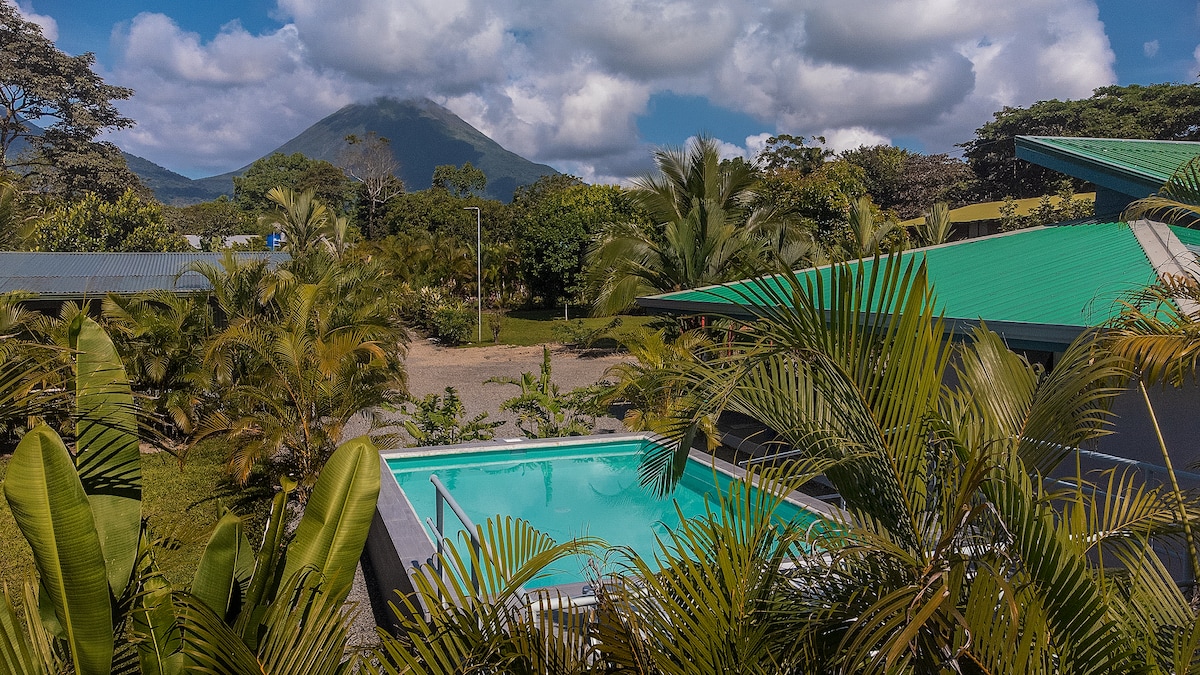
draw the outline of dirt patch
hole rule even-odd
[[[544,350],[539,346],[500,346],[469,348],[446,348],[416,337],[409,348],[406,364],[410,391],[414,397],[442,393],[447,386],[454,386],[463,402],[469,417],[486,411],[491,419],[505,420],[506,424],[497,429],[497,437],[511,437],[519,435],[514,416],[500,410],[500,403],[518,393],[516,386],[483,382],[492,377],[519,378],[523,372],[539,373]],[[607,368],[630,359],[628,354],[593,354],[576,352],[557,345],[551,347],[552,379],[563,392],[593,384],[603,379]],[[616,418],[597,418],[597,430],[624,430],[624,426]]]

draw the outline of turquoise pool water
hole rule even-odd
[[[582,535],[598,537],[613,546],[627,546],[650,560],[655,552],[655,534],[678,524],[677,504],[686,518],[704,514],[706,499],[716,508],[716,490],[726,490],[732,477],[692,458],[674,494],[660,500],[638,482],[637,465],[647,440],[636,439],[517,450],[511,448],[387,459],[388,465],[422,522],[435,516],[435,490],[428,477],[436,473],[470,518],[480,524],[497,513],[522,518],[560,542]],[[531,586],[540,587],[582,581],[585,560],[567,559]],[[787,501],[775,513],[783,520],[811,523],[819,516]],[[448,529],[458,521],[447,507]]]

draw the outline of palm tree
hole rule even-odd
[[[267,192],[266,197],[277,206],[275,210],[263,216],[264,222],[275,227],[284,237],[284,250],[296,256],[312,251],[321,243],[329,241],[331,222],[334,216],[328,208],[315,197],[315,190],[311,189],[298,193],[291,189],[277,186]]]
[[[757,318],[706,358],[678,364],[673,375],[690,387],[695,408],[675,425],[674,435],[687,439],[705,416],[732,409],[758,419],[779,433],[789,453],[820,461],[845,502],[845,513],[809,541],[785,601],[798,618],[795,631],[818,666],[848,672],[1049,671],[1070,662],[1072,671],[1130,672],[1148,662],[1168,663],[1174,658],[1158,637],[1193,630],[1195,617],[1148,543],[1188,521],[1166,493],[1138,488],[1131,477],[1112,476],[1105,486],[1076,488],[1066,495],[1042,490],[1040,478],[1082,442],[1103,432],[1106,404],[1127,372],[1089,337],[1071,346],[1053,371],[1045,375],[1006,348],[997,335],[980,328],[961,347],[947,343],[921,266],[890,260],[869,272],[853,266],[836,266],[829,280],[802,281],[788,272],[778,281],[761,281],[743,300]],[[660,489],[672,486],[683,444],[648,454],[645,467]],[[944,384],[951,368],[957,385]]]
[[[204,364],[204,344],[213,331],[213,316],[209,306],[202,298],[182,296],[166,291],[153,291],[134,296],[107,295],[103,303],[103,311],[109,330],[120,338],[118,342],[135,390],[148,396],[144,400],[159,422],[168,424],[184,434],[191,433],[195,425],[197,412],[206,388],[210,384]]]
[[[1162,187],[1158,194],[1135,201],[1127,207],[1121,218],[1127,221],[1148,217],[1167,223],[1195,227],[1200,225],[1200,157],[1196,157],[1179,167]]]
[[[856,258],[868,258],[883,252],[886,238],[896,229],[896,224],[888,219],[878,223],[875,216],[875,206],[869,197],[864,195],[850,202],[848,221],[851,236],[850,243],[852,247],[851,254]]]
[[[944,202],[937,202],[932,207],[929,213],[925,215],[922,223],[917,226],[917,238],[921,246],[933,246],[947,242],[951,234],[951,223],[948,205]]]
[[[229,464],[233,476],[244,484],[260,465],[297,477],[303,487],[312,484],[329,454],[337,447],[350,420],[364,414],[371,433],[381,428],[380,407],[400,404],[407,396],[402,358],[407,335],[388,301],[387,278],[377,262],[343,266],[322,253],[307,257],[305,273],[312,275],[308,281],[284,270],[273,273],[268,283],[270,309],[232,322],[213,337],[206,348],[205,362],[223,388],[218,391],[220,401],[201,421],[191,444],[213,435],[225,437],[235,445]]]
[[[715,139],[702,136],[685,149],[669,148],[655,152],[656,173],[634,181],[633,199],[650,214],[653,224],[627,223],[613,224],[588,252],[588,283],[595,295],[594,313],[613,314],[628,308],[639,295],[676,291],[737,279],[762,268],[772,239],[779,239],[779,221],[770,209],[748,207],[757,178],[752,167],[745,163],[721,162]]]

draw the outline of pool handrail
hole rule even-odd
[[[431,518],[426,518],[427,523],[437,535],[436,546],[436,554],[433,564],[439,578],[443,578],[443,555],[446,537],[445,528],[444,505],[448,504],[463,525],[471,542],[475,564],[471,565],[471,581],[473,589],[477,594],[480,589],[477,569],[481,554],[482,544],[478,537],[477,528],[437,476],[436,474],[430,474],[430,481],[435,487],[435,495],[436,525]]]

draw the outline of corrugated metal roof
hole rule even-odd
[[[903,252],[904,259],[923,255],[937,298],[939,311],[943,312],[953,330],[984,321],[1003,333],[1007,331],[1029,343],[1064,344],[1086,327],[1099,325],[1120,313],[1119,299],[1156,281],[1152,266],[1126,223],[1102,223],[1048,226]],[[644,307],[680,312],[736,312],[736,305],[754,288],[745,282],[637,299]],[[819,274],[828,279],[829,268],[800,271],[801,279]]]
[[[194,271],[175,277],[194,261],[205,261],[220,265],[224,253],[103,253],[77,252],[66,253],[0,252],[0,293],[24,291],[51,297],[100,297],[107,293],[131,293],[160,289],[181,292],[203,291],[210,288],[204,278]],[[234,255],[243,260],[266,258],[272,267],[289,259],[288,254],[274,253],[240,252]]]
[[[1080,159],[1108,166],[1112,168],[1139,174],[1159,185],[1166,182],[1178,168],[1200,154],[1200,143],[1193,142],[1128,139],[1112,139],[1053,137],[1019,137],[1024,141],[1070,154]]]

